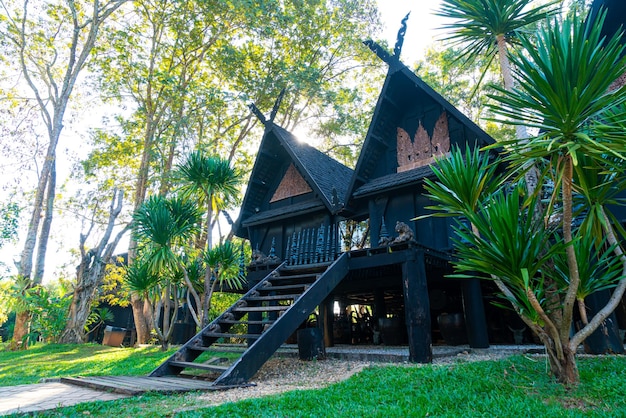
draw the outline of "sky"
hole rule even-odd
[[[440,0],[377,0],[383,26],[383,31],[375,41],[385,40],[391,49],[395,44],[398,32],[401,26],[401,21],[407,13],[411,12],[407,25],[407,29],[401,55],[401,61],[410,66],[417,60],[423,58],[425,51],[436,39],[436,33],[435,29],[441,26],[442,20],[434,15],[434,9],[438,8]],[[44,281],[48,281],[59,273],[59,268],[70,260],[68,249],[78,245],[78,233],[73,229],[79,229],[78,224],[72,227],[66,226],[73,231],[70,236],[64,237],[55,236],[50,239],[46,260],[46,269]],[[19,253],[23,245],[22,239],[15,245],[6,245],[0,252],[0,261],[13,270],[13,260],[19,259]],[[57,215],[55,219],[55,223],[66,222]],[[52,226],[56,231],[60,228]],[[73,273],[68,271],[70,278]],[[124,246],[120,243],[119,249]]]
[[[382,40],[386,40],[388,45],[392,48],[395,44],[398,31],[401,26],[401,20],[410,12],[409,18],[407,22],[407,31],[405,37],[401,55],[401,60],[406,64],[410,66],[417,60],[423,58],[426,49],[435,41],[437,36],[440,32],[436,30],[442,25],[443,19],[434,15],[434,10],[439,7],[440,0],[377,0],[378,6],[384,26],[382,36]]]

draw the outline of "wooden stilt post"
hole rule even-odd
[[[432,347],[430,311],[424,255],[424,251],[420,249],[415,249],[415,259],[404,262],[402,269],[403,278],[402,276],[405,306],[405,319],[407,330],[409,345],[409,361],[419,363],[428,363],[432,362]]]
[[[467,279],[462,283],[463,306],[468,339],[470,347],[475,348],[488,348],[489,344],[484,306],[479,279]]]
[[[334,302],[334,297],[332,294],[328,297],[327,297],[319,307],[320,311],[321,327],[323,331],[325,347],[330,347],[334,346],[333,330],[334,316],[333,308]]]

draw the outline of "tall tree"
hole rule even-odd
[[[206,228],[199,234],[202,238],[197,241],[199,247],[205,254],[209,254],[213,247],[212,239],[215,217],[223,207],[223,202],[231,200],[238,195],[242,176],[239,171],[231,167],[229,161],[218,157],[207,155],[199,151],[194,151],[187,158],[177,169],[178,177],[181,181],[181,189],[185,195],[191,198],[198,198],[200,204],[204,204],[206,217],[205,222]],[[204,279],[203,317],[206,326],[208,318],[210,299],[214,286],[211,285],[212,270],[207,267]]]
[[[33,94],[42,122],[46,129],[49,143],[41,168],[24,246],[18,266],[18,275],[34,284],[42,282],[44,262],[53,210],[56,187],[56,151],[63,127],[65,113],[80,74],[84,68],[97,41],[100,29],[112,13],[123,4],[126,0],[91,1],[67,0],[43,4],[31,4],[29,0],[20,1],[2,0],[0,6],[5,11],[0,22],[0,36],[6,52],[15,58],[27,88]],[[20,342],[27,334],[29,315],[27,311],[17,316],[13,339]],[[33,273],[33,259],[37,247],[36,269]]]
[[[486,71],[493,60],[497,57],[499,62],[504,88],[510,91],[514,86],[514,80],[511,73],[512,69],[509,59],[509,46],[519,44],[519,35],[558,12],[554,6],[559,1],[552,1],[546,4],[534,6],[534,0],[443,0],[436,15],[454,20],[450,23],[443,25],[442,29],[450,31],[445,39],[452,41],[453,45],[463,47],[464,52],[458,57],[470,63],[484,56],[488,57]],[[535,166],[526,167],[524,172],[528,190],[532,194],[537,189],[539,175]],[[517,140],[526,141],[528,134],[525,126],[521,124],[515,124]]]
[[[437,170],[439,182],[428,182],[427,188],[431,196],[448,215],[463,215],[471,224],[471,229],[460,224],[457,230],[462,238],[456,245],[459,255],[456,267],[464,275],[479,271],[494,280],[506,299],[545,345],[551,373],[563,384],[574,385],[580,381],[575,359],[577,347],[598,328],[617,306],[626,290],[626,257],[616,231],[625,232],[610,209],[619,202],[617,196],[626,189],[623,164],[626,159],[626,87],[608,91],[612,82],[621,75],[626,64],[619,33],[607,41],[602,35],[603,18],[583,25],[577,17],[562,22],[554,21],[549,28],[539,30],[536,43],[522,38],[525,53],[511,57],[516,66],[513,75],[518,85],[511,91],[499,88],[497,113],[539,131],[525,143],[513,141],[504,142],[507,178],[498,178],[496,165],[489,166],[488,155],[455,152],[450,161],[441,161]],[[520,166],[546,164],[542,179],[544,196],[525,196],[519,185],[510,184]],[[604,307],[588,318],[585,297],[600,289],[612,289],[612,296]],[[550,202],[542,207],[540,217],[533,216],[540,197]],[[580,317],[580,326],[573,327],[575,312]]]
[[[178,198],[168,198],[156,195],[148,198],[133,215],[135,233],[139,239],[138,258],[127,268],[126,281],[134,292],[144,301],[148,302],[154,321],[154,327],[165,350],[170,337],[175,316],[170,318],[171,298],[174,297],[174,311],[176,316],[178,304],[178,288],[187,284],[191,293],[197,298],[195,288],[191,283],[185,266],[179,254],[192,239],[200,223],[200,215],[195,202]],[[178,280],[179,272],[184,276],[185,284]]]
[[[192,94],[206,75],[207,57],[216,53],[216,49],[230,42],[236,29],[241,27],[245,14],[239,13],[246,3],[181,1],[175,2],[164,0],[142,0],[135,2],[133,12],[119,22],[120,28],[109,36],[109,53],[103,54],[99,63],[102,70],[101,87],[106,96],[122,101],[135,109],[125,123],[125,134],[136,144],[135,148],[141,157],[137,166],[133,203],[134,211],[139,208],[151,188],[163,195],[170,189],[170,172],[177,155],[184,148],[189,146],[189,121],[194,114],[212,113],[205,105],[197,106],[197,95]],[[138,297],[133,297],[133,307],[138,343],[146,342],[149,337],[150,321],[145,310],[146,306]],[[133,263],[136,241],[132,235],[129,251],[129,262]],[[203,103],[211,103],[204,98]]]
[[[59,341],[61,343],[84,343],[86,338],[85,329],[96,293],[104,278],[107,264],[112,263],[112,257],[117,245],[128,228],[124,228],[110,241],[117,218],[122,211],[123,191],[114,190],[109,209],[109,215],[105,232],[100,241],[95,247],[87,250],[86,242],[95,224],[96,220],[92,219],[89,229],[86,233],[80,235],[80,244],[79,248],[81,257],[80,263],[77,269],[77,279],[75,285],[67,323]]]
[[[121,135],[100,132],[97,136],[99,149],[90,158],[89,168],[94,172],[110,163],[112,155],[125,173],[130,165],[136,170],[133,205],[136,210],[150,191],[164,194],[171,186],[169,172],[176,159],[188,149],[202,149],[231,161],[234,166],[246,168],[253,162],[248,152],[255,147],[245,141],[258,123],[246,106],[251,100],[264,109],[269,109],[282,87],[289,87],[278,121],[290,129],[312,117],[332,127],[334,135],[344,135],[348,132],[328,123],[335,109],[344,108],[343,117],[347,120],[354,114],[359,115],[359,123],[347,124],[351,131],[363,131],[369,107],[363,106],[356,88],[345,88],[349,80],[375,59],[360,43],[374,31],[377,20],[373,1],[335,0],[316,2],[218,1],[214,2],[142,0],[134,3],[135,8],[119,22],[119,30],[111,33],[108,46],[100,55],[101,88],[104,96],[127,105],[131,111],[119,119],[123,130]],[[141,317],[141,302],[136,297],[133,303],[139,342],[148,337],[148,324]],[[127,150],[140,157],[128,164]],[[330,99],[338,105],[324,105]],[[134,245],[131,240],[131,261]]]

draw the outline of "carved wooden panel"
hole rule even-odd
[[[312,192],[312,190],[304,178],[302,177],[293,164],[291,164],[288,168],[276,191],[269,202],[271,203],[288,198]]]
[[[450,139],[447,114],[444,110],[435,124],[432,137],[430,137],[420,121],[413,141],[412,142],[409,135],[403,128],[397,127],[397,159],[398,165],[397,172],[402,172],[429,164],[434,161],[434,157],[438,157],[444,155],[450,151]]]

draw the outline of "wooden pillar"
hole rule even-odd
[[[334,297],[331,293],[331,295],[325,299],[322,303],[319,308],[320,312],[320,319],[321,323],[320,326],[323,330],[324,340],[325,347],[333,347],[334,345],[333,331],[334,315]]]
[[[378,326],[378,318],[386,318],[387,313],[386,309],[386,305],[384,297],[384,288],[376,288],[374,291],[374,303],[373,318],[375,322],[374,326]]]
[[[409,361],[419,363],[428,363],[432,362],[432,350],[431,323],[424,254],[423,250],[415,249],[415,259],[404,262],[402,266],[402,277],[405,308],[405,319],[407,330],[409,346]]]
[[[462,283],[463,307],[468,339],[470,347],[475,348],[488,348],[489,344],[486,320],[484,308],[484,304],[479,279],[467,279]]]

